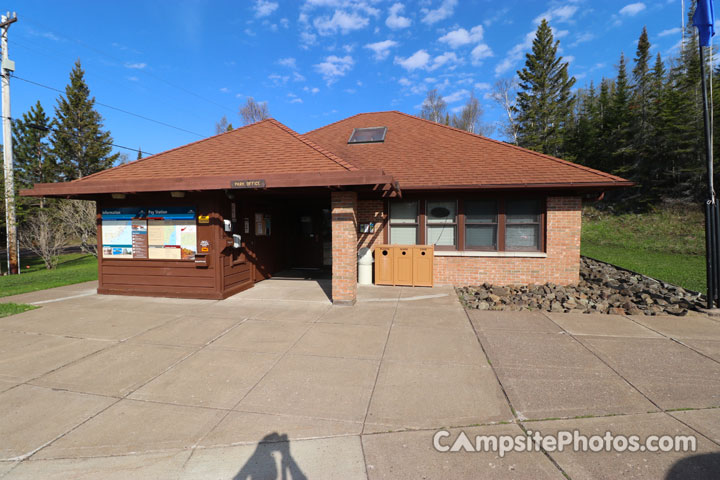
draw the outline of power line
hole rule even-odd
[[[152,153],[117,144],[110,142],[99,142],[103,145],[108,145],[132,151],[138,153],[146,154],[150,156],[155,154]],[[56,132],[60,131],[56,128],[50,127],[44,127],[39,125],[28,123],[23,123],[23,125],[36,130],[47,132],[51,131]],[[71,132],[63,132],[63,133],[71,135],[77,138],[80,136]],[[6,118],[10,120],[15,120],[10,117],[0,116],[2,118]]]
[[[229,111],[234,112],[236,111],[222,104],[202,96],[191,90],[178,85],[176,85],[149,71],[143,70],[139,70],[139,72],[152,77],[174,88],[184,92],[197,98]],[[65,38],[71,40],[79,45],[122,64],[126,63],[125,61],[74,38],[65,36]],[[51,30],[51,28],[31,18],[30,24],[34,23],[38,26],[48,30],[51,34],[56,35]]]
[[[114,110],[148,121],[174,129],[195,135],[201,138],[205,138],[205,135],[179,127],[135,113],[129,111],[124,109],[96,101],[94,102],[98,105]],[[23,78],[13,74],[12,78],[60,93],[65,94],[66,92],[56,88],[31,80]]]

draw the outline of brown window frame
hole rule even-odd
[[[428,202],[448,202],[453,201],[455,204],[455,213],[453,223],[444,225],[451,225],[455,229],[454,240],[454,245],[434,245],[434,250],[453,251],[458,251],[459,249],[459,214],[460,202],[458,198],[446,197],[427,197],[422,202],[424,207],[423,209],[424,213],[422,230],[424,235],[424,243],[427,242],[428,232],[428,228],[434,224],[427,222],[427,218]]]
[[[473,194],[459,195],[454,198],[456,202],[456,216],[454,225],[456,229],[455,246],[435,246],[435,250],[444,251],[515,252],[540,253],[546,253],[547,207],[546,196],[536,195],[525,195],[517,196],[505,193],[500,195],[482,194]],[[516,248],[510,249],[506,248],[506,204],[507,200],[535,200],[539,202],[540,212],[539,219],[539,235],[538,248]],[[465,245],[466,235],[466,224],[472,225],[474,222],[466,222],[465,205],[466,200],[495,200],[497,204],[497,249],[482,247],[469,247]],[[413,195],[404,197],[401,201],[415,201],[417,205],[416,223],[412,224],[408,223],[398,225],[411,225],[416,227],[416,243],[423,246],[426,242],[427,234],[427,219],[426,210],[428,201],[450,200],[453,197],[429,195]],[[390,244],[392,224],[390,217],[390,211],[392,200],[387,200],[386,205],[388,214],[385,232],[387,236],[385,239],[386,243]]]
[[[502,251],[501,246],[501,237],[505,237],[500,233],[504,231],[504,218],[501,218],[501,207],[502,199],[494,197],[467,197],[463,199],[462,210],[462,233],[463,239],[462,243],[464,251],[487,251],[489,252]],[[465,202],[469,200],[472,201],[495,201],[496,205],[496,220],[494,223],[478,222],[468,221],[465,212]],[[495,247],[469,246],[466,245],[467,231],[467,225],[496,225],[496,230]]]
[[[422,230],[420,226],[422,222],[424,214],[424,210],[422,207],[422,200],[415,198],[411,198],[395,200],[393,201],[400,201],[415,202],[416,206],[416,214],[414,223],[395,223],[395,225],[408,227],[413,225],[416,229],[416,236],[415,241],[417,245],[421,245],[424,240],[424,236],[421,231]],[[387,232],[387,243],[390,244],[392,237],[390,230],[391,230],[393,225],[391,213],[392,204],[393,200],[387,202],[387,223],[388,227]]]

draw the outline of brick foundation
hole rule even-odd
[[[580,240],[581,228],[581,197],[547,197],[546,258],[508,257],[465,257],[435,256],[434,261],[434,285],[475,285],[486,282],[504,285],[554,282],[562,285],[573,284],[579,281]],[[358,221],[362,223],[376,221],[376,234],[362,234],[358,240],[358,247],[383,244],[384,212],[384,202],[380,200],[363,200],[358,203]]]
[[[342,304],[351,305],[355,303],[357,292],[357,243],[358,239],[357,230],[358,203],[356,192],[331,192],[332,245],[332,300],[334,304]]]

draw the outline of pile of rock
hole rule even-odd
[[[479,286],[461,287],[457,289],[460,298],[466,308],[484,310],[536,310],[552,312],[560,312],[647,315],[685,315],[690,310],[697,310],[704,305],[704,296],[658,280],[617,268],[612,265],[582,257],[580,273],[581,279],[578,285],[561,286],[550,283],[542,285],[512,286],[496,286],[486,283]]]

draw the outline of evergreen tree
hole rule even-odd
[[[113,154],[111,144],[113,140],[109,132],[103,130],[102,116],[94,109],[95,100],[90,94],[89,88],[84,78],[84,72],[78,59],[70,75],[70,83],[66,86],[65,95],[60,97],[55,110],[57,126],[52,135],[53,152],[57,158],[65,179],[70,180],[80,178],[105,169],[111,167],[118,158],[118,153]]]
[[[573,98],[570,90],[575,82],[575,77],[568,78],[568,63],[562,61],[562,57],[557,56],[559,41],[555,41],[549,24],[543,19],[537,30],[531,53],[526,54],[525,68],[517,72],[520,82],[516,110],[519,127],[518,136],[518,145],[544,153],[559,156],[562,152],[562,141],[564,125],[571,113]]]
[[[648,153],[646,149],[647,142],[650,131],[648,123],[649,105],[649,94],[651,78],[651,73],[649,65],[650,59],[650,43],[648,39],[647,29],[644,27],[638,41],[636,56],[634,60],[635,64],[633,70],[633,80],[634,84],[633,88],[632,109],[635,120],[633,123],[633,129],[635,149],[639,156],[643,157]]]
[[[630,110],[631,93],[624,54],[621,54],[615,86],[611,104],[610,121],[610,144],[606,146],[612,150],[612,158],[610,166],[611,172],[631,177],[635,170],[634,159],[635,152],[633,149],[631,124],[633,117]]]
[[[141,146],[138,150],[137,160],[141,159],[143,158],[143,154],[141,148]]]
[[[36,183],[48,183],[58,181],[60,174],[57,163],[48,140],[52,124],[39,101],[19,119],[12,121],[14,169],[15,186],[17,190],[31,188]],[[42,198],[38,199],[20,197],[16,200],[18,223],[22,223],[36,205],[43,207],[45,203]]]

